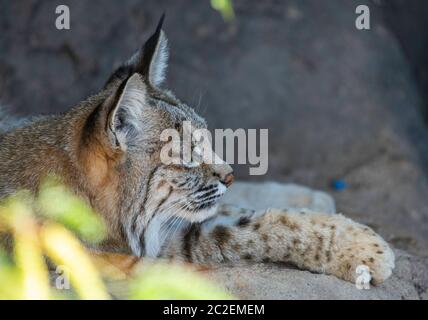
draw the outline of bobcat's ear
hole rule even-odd
[[[151,85],[158,86],[165,80],[169,54],[168,47],[168,42],[164,32],[163,33],[162,27],[165,16],[165,14],[163,14],[159,22],[155,33],[147,40],[142,49],[142,53],[139,58],[136,59],[139,66],[136,71],[140,73],[150,82]]]
[[[114,97],[110,98],[113,100],[111,109],[108,114],[106,127],[108,136],[110,141],[115,147],[119,147],[123,150],[125,150],[128,143],[131,140],[141,132],[142,128],[142,122],[143,110],[146,103],[147,89],[141,75],[136,73],[120,86]]]
[[[163,32],[162,27],[165,16],[165,14],[163,14],[159,22],[155,32],[146,42],[141,49],[134,54],[124,65],[117,69],[115,73],[110,78],[107,84],[116,79],[125,79],[134,73],[139,73],[147,80],[149,84],[155,87],[159,86],[165,80],[169,54],[168,46],[168,42],[164,32]]]

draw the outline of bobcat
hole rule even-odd
[[[14,126],[9,121],[8,126],[0,135],[0,197],[3,198],[23,188],[37,192],[40,182],[49,174],[53,174],[91,205],[104,219],[108,227],[108,239],[95,249],[101,252],[129,254],[138,258],[145,257],[175,259],[206,265],[225,263],[230,264],[246,261],[290,262],[300,268],[334,275],[342,279],[354,282],[357,276],[355,270],[360,265],[369,266],[372,284],[381,283],[390,276],[394,267],[394,254],[386,242],[369,228],[342,216],[272,209],[256,212],[252,210],[218,206],[218,201],[235,179],[231,168],[227,163],[194,165],[189,163],[167,165],[160,161],[161,148],[165,145],[159,138],[163,130],[169,128],[182,130],[183,121],[190,121],[194,128],[207,128],[205,120],[167,90],[160,88],[165,76],[168,57],[167,39],[162,29],[163,16],[155,32],[133,57],[114,72],[100,92],[63,114],[38,117]]]

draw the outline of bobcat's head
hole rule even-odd
[[[114,189],[118,209],[120,227],[133,253],[137,255],[157,255],[166,235],[181,221],[200,222],[212,216],[215,212],[218,201],[233,180],[232,168],[227,163],[213,164],[203,163],[166,164],[161,161],[161,150],[165,143],[159,138],[165,129],[175,129],[182,133],[184,121],[190,121],[193,128],[206,128],[206,121],[191,108],[175,97],[171,92],[160,87],[165,78],[168,56],[167,38],[161,28],[163,17],[156,31],[136,54],[113,74],[108,81],[103,93],[105,97],[86,121],[82,137],[85,161],[91,181],[99,187],[106,189]],[[104,193],[100,198],[106,198],[108,193]]]

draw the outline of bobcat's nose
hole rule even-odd
[[[234,177],[233,172],[229,173],[220,181],[227,187],[228,187],[233,183],[234,179]]]

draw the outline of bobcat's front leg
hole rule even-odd
[[[344,217],[340,215],[329,215],[304,211],[300,213],[292,213],[286,210],[271,209],[261,212],[243,211],[238,213],[234,210],[224,210],[217,216],[212,219],[201,224],[194,225],[176,241],[172,241],[163,254],[169,257],[180,258],[191,262],[205,264],[233,263],[241,260],[283,262],[289,262],[303,269],[330,274],[354,283],[358,275],[356,271],[358,266],[363,265],[368,266],[373,284],[379,284],[390,276],[394,267],[394,254],[386,242],[369,228]]]

